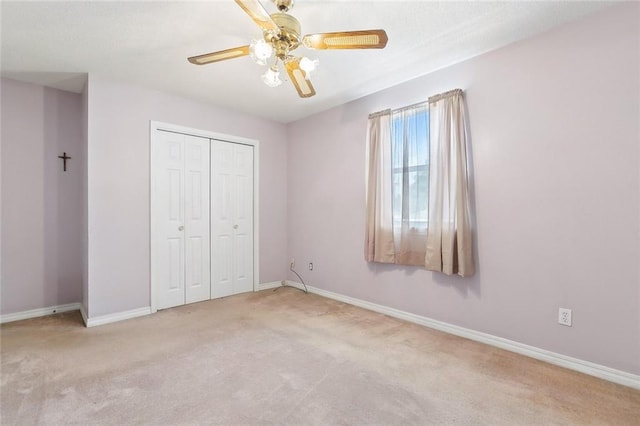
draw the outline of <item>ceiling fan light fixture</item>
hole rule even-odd
[[[318,59],[312,60],[306,57],[302,57],[300,60],[299,65],[300,69],[302,69],[305,73],[305,78],[308,79],[310,78],[312,72],[317,68],[319,64],[319,60]]]
[[[276,87],[282,84],[282,80],[280,78],[279,71],[276,65],[269,67],[269,69],[262,75],[262,79],[265,84],[270,87]]]
[[[344,49],[382,49],[387,45],[388,37],[384,29],[377,29],[308,34],[302,36],[300,22],[287,12],[293,7],[295,0],[271,0],[279,12],[269,14],[261,4],[263,0],[234,0],[262,31],[263,39],[254,40],[251,44],[203,54],[187,58],[191,64],[202,65],[250,55],[257,64],[264,66],[271,65],[261,77],[264,83],[271,87],[276,87],[282,84],[279,73],[278,64],[282,64],[291,82],[301,98],[313,97],[316,93],[311,81],[311,75],[318,66],[319,61],[291,54],[302,44],[311,49],[325,50]]]
[[[273,47],[268,43],[264,40],[254,40],[250,45],[250,50],[251,56],[257,64],[262,65],[266,65],[267,61],[273,54]]]

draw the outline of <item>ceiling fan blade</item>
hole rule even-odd
[[[271,32],[274,34],[279,34],[280,29],[267,12],[258,0],[235,0],[238,5],[249,15],[256,24],[260,26],[263,30]]]
[[[199,65],[203,65],[211,63],[244,56],[249,55],[250,51],[249,49],[249,45],[244,46],[208,53],[188,58],[188,61],[193,64]]]
[[[388,39],[386,32],[380,28],[376,30],[368,30],[310,34],[304,36],[302,42],[306,47],[314,49],[380,49],[386,46]]]
[[[293,58],[285,61],[285,66],[288,74],[300,97],[305,98],[314,96],[316,93],[310,81],[304,77],[306,77],[305,72],[300,68],[299,64],[300,58]]]

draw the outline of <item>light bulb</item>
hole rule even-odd
[[[309,79],[311,74],[317,67],[319,63],[319,60],[312,60],[306,57],[302,57],[299,63],[300,69],[302,69],[305,73],[305,79]]]
[[[267,60],[272,56],[273,50],[272,46],[264,40],[255,40],[251,43],[250,47],[251,57],[255,60],[257,64],[262,65],[266,65]]]
[[[265,84],[270,87],[276,87],[282,84],[282,80],[280,79],[278,67],[274,65],[269,68],[262,76],[262,79]]]

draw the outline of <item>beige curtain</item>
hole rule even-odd
[[[386,110],[369,116],[367,139],[367,162],[366,209],[365,251],[365,259],[370,262],[395,263],[395,256],[393,232],[391,177],[391,110]]]
[[[425,265],[428,270],[443,272],[448,275],[457,274],[463,277],[473,275],[474,267],[472,248],[472,234],[470,222],[470,208],[468,183],[466,118],[464,108],[462,90],[458,89],[428,99],[429,100],[430,138],[430,166],[429,179],[430,183],[429,216]]]

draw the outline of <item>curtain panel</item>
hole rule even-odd
[[[467,146],[467,127],[462,90],[458,89],[429,98],[430,136],[430,173],[429,221],[426,245],[425,267],[430,270],[442,272],[448,275],[457,274],[464,277],[474,275],[474,265],[472,247],[472,234],[471,225]]]
[[[395,263],[395,254],[393,233],[391,177],[391,110],[386,110],[369,116],[367,139],[368,160],[366,170],[367,175],[366,188],[365,259],[369,262]]]

